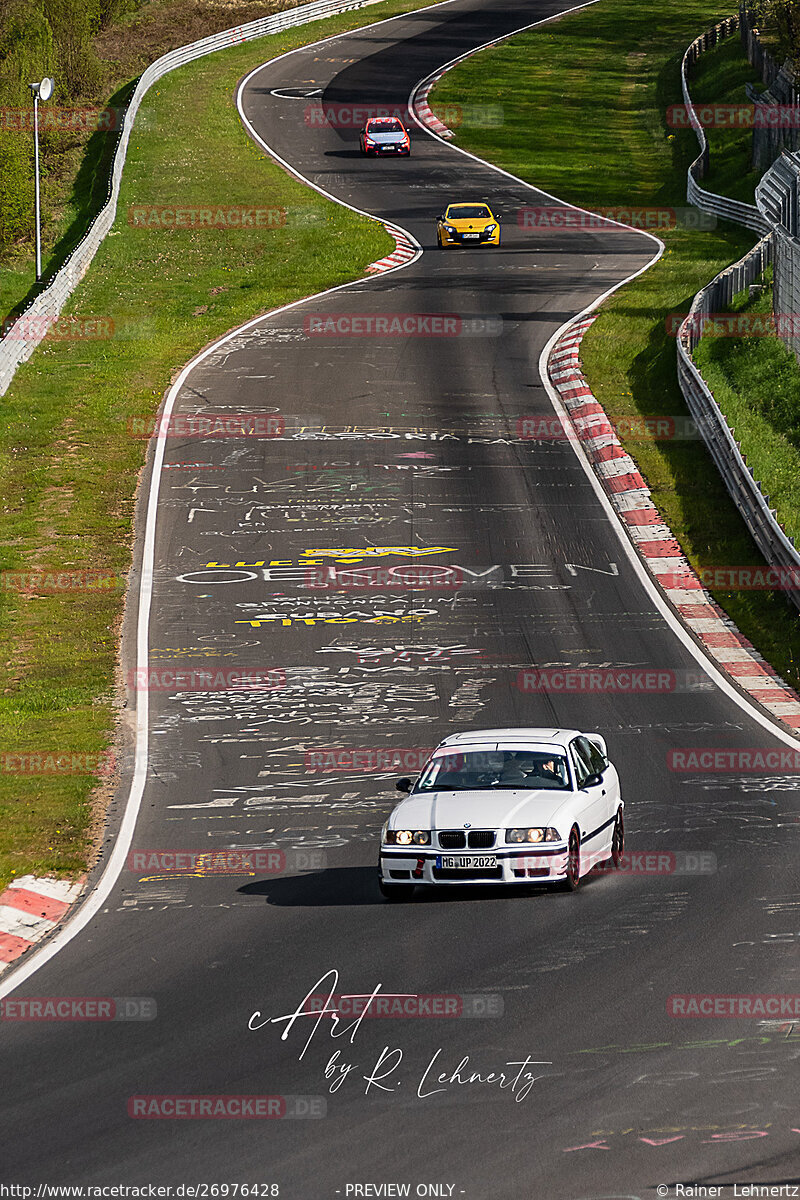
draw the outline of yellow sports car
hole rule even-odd
[[[500,222],[486,203],[482,202],[449,204],[437,221],[437,239],[440,248],[459,245],[490,245],[499,246],[501,238]]]

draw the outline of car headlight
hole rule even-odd
[[[487,226],[485,230],[486,233],[491,234],[497,229],[497,224],[492,224]]]
[[[431,835],[430,831],[417,830],[401,830],[387,830],[385,839],[387,844],[402,845],[429,845],[431,842]]]
[[[450,234],[455,234],[456,231],[454,227],[453,227],[446,224],[444,226],[445,231]]]
[[[506,830],[506,842],[511,843],[524,843],[557,842],[562,840],[557,830],[552,827],[535,827],[531,828],[514,828]]]

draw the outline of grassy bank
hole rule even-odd
[[[432,104],[500,104],[504,111],[503,126],[459,131],[456,141],[470,150],[566,200],[589,208],[685,206],[686,169],[698,152],[693,133],[670,130],[666,116],[669,106],[682,104],[679,68],[684,49],[695,36],[730,13],[730,6],[701,0],[667,8],[628,0],[605,0],[600,4],[480,53],[449,72],[432,94]],[[754,243],[749,233],[722,223],[712,231],[665,230],[666,251],[660,262],[606,303],[583,343],[582,357],[590,383],[612,419],[641,415],[687,415],[676,377],[676,345],[665,324],[669,314],[686,312],[697,289]],[[656,441],[639,437],[625,441],[652,489],[654,499],[695,567],[757,564],[762,561],[702,442]],[[716,597],[743,631],[787,679],[800,686],[800,633],[795,610],[778,594],[716,593]],[[719,94],[718,101],[741,100],[742,72],[723,66],[730,45],[720,50],[720,64],[708,64],[709,77],[727,78],[734,95]]]
[[[794,356],[776,336],[764,336],[740,338],[706,336],[700,342],[695,353],[695,361],[733,428],[750,465],[789,534],[800,544],[800,495],[797,490],[800,477],[800,371]],[[745,291],[735,298],[732,311],[764,316],[766,323],[772,311],[771,287],[750,302]]]
[[[42,106],[40,148],[42,179],[42,241],[44,281],[50,279],[84,235],[88,224],[105,202],[119,121],[115,119],[108,133],[104,117],[94,131],[80,119],[72,125],[68,115],[107,110],[121,115],[137,78],[151,61],[175,48],[254,19],[291,8],[306,0],[226,0],[222,5],[200,0],[138,0],[116,6],[116,12],[83,46],[80,71],[70,62],[72,78],[64,78],[64,64],[28,61],[31,77],[54,74],[57,87],[52,101]],[[29,178],[30,204],[26,230],[0,252],[0,319],[7,318],[23,308],[38,289],[35,281],[32,182]],[[48,123],[55,110],[60,110],[68,126],[55,129]],[[32,133],[28,128],[17,134],[24,147],[32,149]]]
[[[0,434],[0,571],[100,571],[112,586],[56,592],[34,581],[27,590],[13,577],[0,590],[0,727],[0,889],[13,875],[75,872],[85,867],[91,848],[93,773],[19,774],[16,755],[91,756],[90,763],[109,745],[114,725],[114,670],[125,577],[130,565],[134,492],[147,444],[128,435],[127,418],[154,413],[175,370],[208,342],[260,312],[359,276],[366,265],[395,245],[381,227],[317,196],[270,162],[244,134],[232,100],[237,82],[251,67],[286,50],[417,6],[395,0],[207,57],[168,76],[147,95],[130,148],[115,227],[67,309],[72,315],[100,317],[111,337],[46,341],[20,370],[3,401]],[[127,223],[130,205],[217,202],[281,209],[287,216],[284,225],[240,230],[138,230]]]

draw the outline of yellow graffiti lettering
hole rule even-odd
[[[303,551],[304,561],[311,557],[332,557],[340,561],[351,562],[365,559],[395,555],[407,557],[417,557],[430,554],[448,552],[455,552],[458,548],[441,546],[423,547],[411,546],[407,547],[395,546],[393,547],[370,547],[358,549],[348,548],[308,549]]]

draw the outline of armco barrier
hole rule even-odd
[[[765,560],[772,566],[800,569],[800,556],[754,477],[723,414],[692,359],[692,353],[702,334],[701,317],[726,310],[738,292],[762,278],[766,268],[775,261],[775,277],[783,280],[781,305],[800,294],[800,272],[794,269],[800,262],[800,244],[795,236],[796,251],[787,255],[789,234],[781,225],[791,214],[793,234],[797,232],[797,180],[800,168],[795,165],[794,192],[789,185],[789,169],[780,166],[788,156],[775,165],[759,184],[756,207],[705,191],[696,181],[708,170],[709,152],[705,133],[694,112],[687,81],[688,70],[702,53],[739,28],[739,17],[730,17],[694,41],[683,55],[681,74],[684,102],[702,152],[687,170],[687,199],[703,210],[735,222],[760,234],[762,239],[740,261],[725,269],[695,296],[687,319],[682,323],[678,336],[678,378],[682,394],[729,492]],[[787,177],[782,184],[766,182],[779,167]],[[786,592],[796,606],[800,609],[800,590]],[[795,307],[777,306],[777,312],[800,311]],[[773,206],[767,213],[767,196]]]
[[[798,191],[800,187],[800,153],[785,151],[761,179],[756,190],[757,205],[772,232],[774,243],[774,271],[773,308],[775,313],[798,314],[800,310],[800,226],[798,211]],[[782,339],[800,362],[800,335],[794,326],[800,322],[787,322],[781,333]]]
[[[57,318],[67,300],[86,272],[102,241],[111,229],[115,219],[121,179],[130,137],[136,115],[142,100],[152,84],[174,69],[214,52],[323,18],[376,4],[380,0],[315,0],[310,4],[255,20],[239,27],[227,30],[171,51],[151,64],[140,77],[127,107],[114,157],[108,201],[94,219],[85,236],[46,288],[36,295],[24,312],[24,320],[15,332],[13,327],[0,343],[0,396],[6,392],[19,364],[27,360],[44,337],[49,322]]]
[[[678,336],[678,379],[684,397],[727,488],[765,560],[772,566],[788,568],[800,573],[800,554],[778,521],[776,512],[769,505],[769,497],[763,494],[723,414],[690,356],[700,337],[701,317],[724,311],[736,294],[761,277],[772,260],[774,242],[771,234],[765,237],[738,262],[721,273],[696,295],[688,317],[681,325]],[[800,608],[800,589],[786,591],[796,607]]]
[[[687,78],[688,72],[703,52],[713,47],[736,31],[739,26],[739,16],[731,16],[693,41],[684,54],[681,65],[681,79],[683,98],[689,120],[700,146],[700,153],[688,168],[687,179],[687,200],[701,210],[742,225],[761,235],[768,231],[767,223],[755,206],[707,191],[697,182],[707,173],[709,162],[709,151],[705,132],[696,115],[689,91]]]

